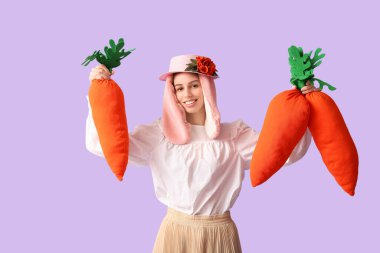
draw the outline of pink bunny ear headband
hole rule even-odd
[[[159,79],[166,82],[164,91],[163,106],[162,122],[164,134],[173,144],[185,144],[190,141],[190,125],[186,120],[186,112],[178,102],[173,85],[169,81],[167,77],[174,73],[183,72],[198,73],[201,86],[203,91],[206,115],[205,128],[207,135],[212,139],[217,138],[220,132],[220,115],[217,106],[216,90],[215,86],[214,79],[218,78],[216,67],[210,58],[196,55],[181,55],[171,58],[169,71],[161,75]]]

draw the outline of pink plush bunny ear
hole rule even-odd
[[[211,77],[203,75],[199,75],[199,79],[203,90],[205,107],[206,114],[205,127],[206,132],[208,136],[212,139],[218,138],[220,131],[220,114],[217,107],[216,89],[215,86],[214,79]]]
[[[170,74],[166,79],[163,101],[163,106],[162,123],[164,134],[173,144],[183,144],[187,143],[190,139],[190,124],[186,120],[186,114],[184,110],[178,102],[176,97],[174,88],[172,84],[172,77]]]

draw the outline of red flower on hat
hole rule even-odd
[[[191,59],[191,63],[187,64],[188,67],[184,70],[187,71],[198,72],[204,74],[214,76],[218,76],[216,72],[217,72],[216,67],[212,60],[210,58],[202,56],[197,56],[196,59]]]
[[[216,74],[215,72],[217,71],[214,63],[210,58],[201,56],[197,56],[196,58],[198,71],[201,73],[208,75],[212,75]]]

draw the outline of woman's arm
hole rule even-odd
[[[308,128],[307,128],[305,133],[301,139],[293,150],[291,154],[285,163],[284,166],[287,166],[294,163],[302,158],[306,153],[311,143],[311,134]]]
[[[133,132],[129,133],[129,150],[128,163],[133,165],[140,166],[148,166],[149,164],[150,156],[153,149],[157,147],[164,137],[162,132],[159,126],[159,121],[157,120],[149,124],[136,126]],[[104,157],[98,134],[92,117],[90,104],[88,102],[89,112],[86,121],[86,149],[90,152],[100,157]]]
[[[92,111],[91,106],[89,102],[89,98],[90,97],[86,96],[88,105],[88,115],[86,121],[86,137],[85,141],[86,145],[86,149],[90,152],[98,156],[104,157],[103,151],[100,144],[98,133],[96,129],[92,115]]]
[[[147,166],[150,156],[151,151],[154,149],[163,138],[162,130],[160,129],[158,120],[150,124],[137,126],[132,133],[129,133],[129,147],[128,162],[134,164],[134,165]],[[91,105],[89,101],[89,97],[87,95],[88,109],[88,115],[86,121],[86,149],[90,152],[98,156],[104,157],[103,151],[101,145],[99,138],[98,132],[96,128],[92,114],[92,110]],[[110,79],[111,74],[105,66],[100,65],[92,69],[89,77],[90,81],[97,79]]]

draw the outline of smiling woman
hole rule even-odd
[[[245,171],[249,166],[259,133],[240,120],[227,123],[220,123],[220,116],[216,101],[216,90],[214,80],[219,77],[214,63],[209,58],[195,55],[180,55],[172,58],[170,64],[168,72],[161,75],[159,79],[165,82],[162,117],[151,124],[137,126],[133,132],[129,134],[129,164],[151,168],[155,192],[158,200],[168,207],[167,213],[161,224],[154,246],[154,253],[178,252],[187,253],[192,252],[235,253],[242,252],[237,228],[230,214],[230,210],[239,196]],[[291,164],[303,157],[310,144],[311,137],[308,131],[299,142],[291,154],[286,164]],[[97,135],[96,129],[89,124],[87,137],[93,141],[87,147],[92,153],[103,154],[100,145],[96,145]],[[87,121],[92,121],[90,112]]]

